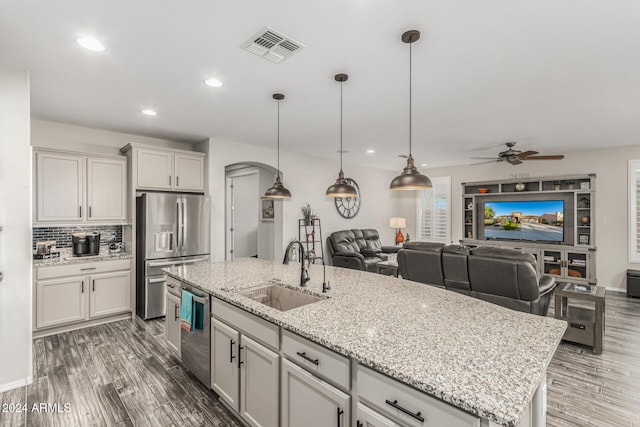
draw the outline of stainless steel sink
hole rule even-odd
[[[254,287],[239,291],[241,295],[263,304],[281,311],[285,311],[302,306],[326,299],[328,297],[313,295],[276,284],[268,284]]]

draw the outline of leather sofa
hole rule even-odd
[[[397,253],[400,247],[390,246],[383,246],[378,233],[376,229],[353,229],[333,232],[327,239],[327,246],[332,262],[334,266],[375,272],[377,263],[388,259],[388,253]]]
[[[482,246],[471,249],[463,246],[421,242],[408,242],[398,253],[399,274],[406,279],[434,285],[516,310],[545,316],[556,285],[554,278],[550,276],[538,276],[535,257],[531,254],[524,253],[516,250]]]

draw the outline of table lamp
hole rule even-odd
[[[404,237],[401,231],[401,229],[406,228],[406,219],[404,218],[396,217],[392,217],[389,222],[389,226],[390,228],[394,228],[397,230],[396,235],[396,242],[395,240],[396,245],[398,245],[404,242]]]

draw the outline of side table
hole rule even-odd
[[[391,270],[394,277],[398,277],[398,266],[397,262],[393,261],[381,261],[376,264],[376,271],[379,275],[380,274],[385,270]]]
[[[604,327],[605,299],[605,288],[593,285],[569,283],[560,283],[555,291],[555,318],[567,321],[568,327],[564,335],[564,340],[593,347],[593,353],[602,354]],[[570,303],[575,299],[582,302],[579,307]],[[589,304],[593,308],[587,307]]]

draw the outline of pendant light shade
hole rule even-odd
[[[336,81],[340,82],[340,169],[338,177],[334,184],[327,188],[326,192],[326,196],[331,197],[353,197],[357,196],[356,190],[353,186],[348,184],[344,176],[342,168],[343,142],[343,127],[342,122],[343,117],[342,98],[343,100],[342,91],[342,83],[348,80],[348,75],[341,73],[334,76]]]
[[[432,184],[429,178],[418,171],[414,164],[411,148],[412,148],[412,52],[411,45],[420,38],[420,32],[416,30],[410,30],[402,34],[402,41],[409,44],[410,48],[409,75],[409,155],[407,159],[407,164],[400,175],[395,177],[390,184],[390,190],[416,190],[432,188]]]
[[[286,188],[284,186],[281,180],[280,174],[279,161],[279,153],[280,119],[279,121],[280,113],[280,101],[285,98],[283,94],[275,93],[272,98],[278,101],[277,136],[277,174],[275,182],[273,186],[266,190],[265,197],[271,199],[287,199],[291,198],[291,192]]]

